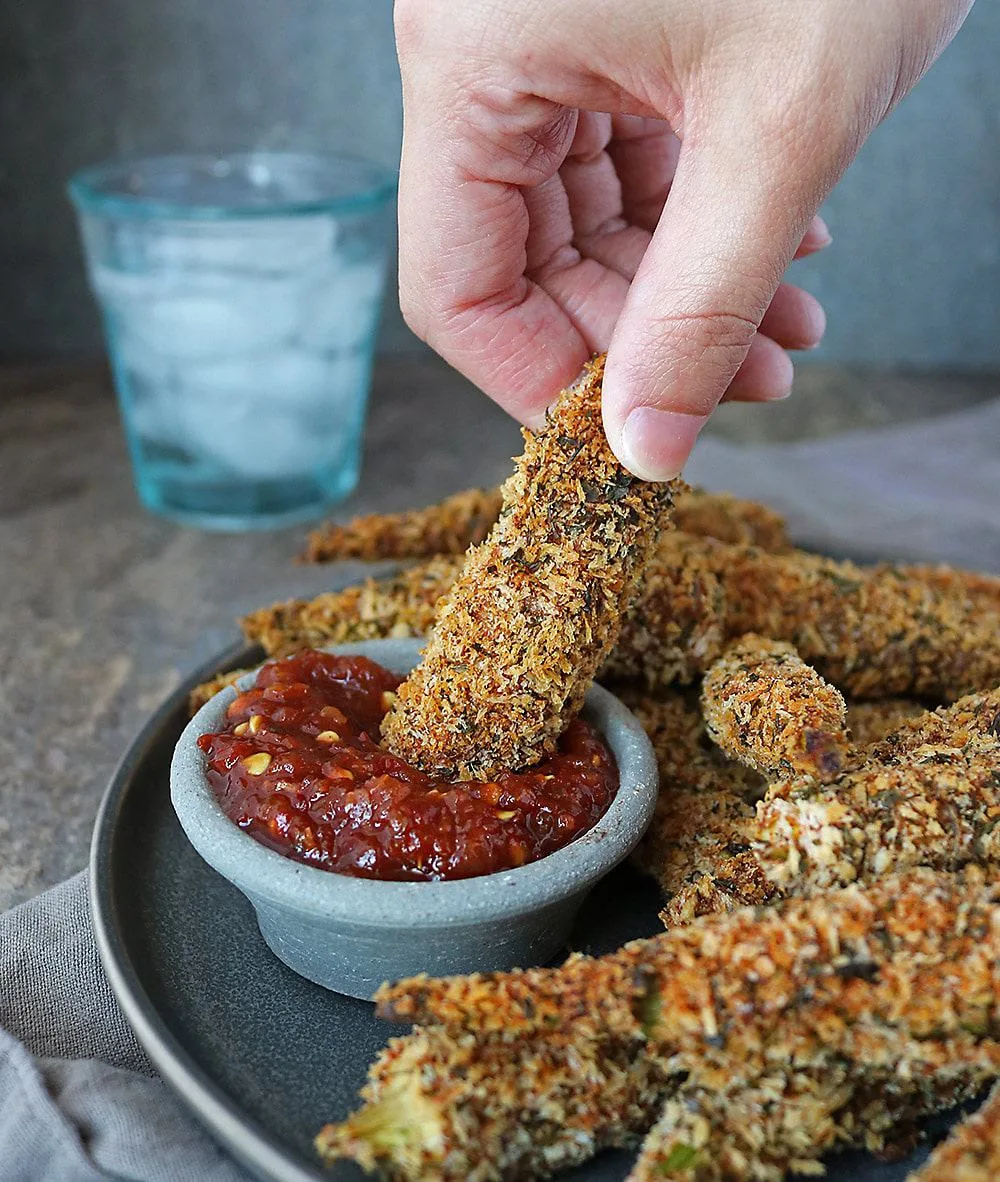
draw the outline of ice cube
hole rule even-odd
[[[368,344],[377,324],[384,282],[385,267],[379,259],[361,262],[334,264],[305,290],[299,339],[307,347],[325,350],[344,350]]]
[[[249,219],[222,222],[176,221],[152,228],[146,246],[146,255],[150,265],[173,271],[242,271],[279,274],[319,264],[333,253],[338,234],[337,223],[329,215],[309,215],[300,217]]]
[[[334,461],[349,424],[330,396],[337,386],[333,363],[297,350],[287,349],[239,359],[183,366],[179,413],[190,449],[208,456],[234,474],[251,479],[272,479],[299,475]]]
[[[150,276],[104,273],[95,275],[95,286],[119,330],[154,352],[181,360],[231,356],[262,349],[291,339],[301,320],[302,285],[290,279],[228,276],[207,278],[196,284],[184,285]]]
[[[111,350],[116,382],[120,396],[124,415],[131,431],[148,443],[175,445],[179,443],[175,411],[177,381],[173,363],[148,349],[140,341],[118,332],[113,340]]]

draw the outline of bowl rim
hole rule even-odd
[[[628,855],[651,820],[658,787],[657,765],[651,742],[633,713],[615,696],[597,684],[588,690],[582,715],[598,727],[619,765],[620,786],[608,809],[592,828],[557,851],[519,868],[470,878],[439,881],[401,882],[348,876],[292,860],[255,840],[226,816],[204,776],[204,758],[196,743],[199,736],[217,729],[230,702],[251,683],[263,662],[203,705],[186,726],[175,747],[170,768],[170,798],[184,832],[202,858],[248,897],[332,922],[363,928],[409,928],[465,927],[539,911],[589,889]],[[402,674],[416,665],[424,638],[387,638],[318,648],[335,654],[367,656]]]

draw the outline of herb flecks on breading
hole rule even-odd
[[[851,745],[846,726],[846,705],[840,692],[803,661],[791,645],[750,634],[735,642],[708,671],[702,685],[701,701],[709,735],[725,753],[770,778],[799,774],[828,783],[839,776],[851,760]]]
[[[395,703],[382,724],[382,740],[393,753],[430,772],[466,778],[488,778],[504,770],[526,767],[549,753],[582,704],[585,693],[615,645],[625,611],[630,607],[673,504],[673,484],[643,482],[626,471],[611,451],[604,433],[600,408],[603,359],[590,363],[581,379],[559,397],[541,432],[525,432],[525,449],[503,490],[504,508],[487,541],[469,552],[462,573],[440,606],[421,663],[401,685]]]
[[[650,1127],[662,1105],[697,1088],[727,1091],[721,1126],[700,1148],[746,1137],[763,1087],[801,1092],[799,1063],[815,1081],[830,1080],[840,1112],[851,1106],[877,1131],[908,1102],[914,1111],[933,1110],[1000,1073],[1000,914],[997,887],[975,872],[964,877],[919,870],[867,886],[706,918],[600,958],[573,957],[561,968],[443,979],[417,978],[379,991],[380,1013],[425,1024],[384,1051],[371,1070],[362,1114],[413,1088],[436,1115],[405,1121],[405,1152],[396,1152],[381,1120],[376,1143],[363,1135],[365,1116],[323,1130],[317,1143],[325,1158],[362,1155],[395,1179],[452,1179],[545,1176]],[[795,1148],[796,1160],[813,1159],[832,1144],[821,1123]]]

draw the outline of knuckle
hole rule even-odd
[[[697,354],[710,353],[741,354],[746,352],[759,326],[753,318],[744,314],[732,311],[718,309],[694,312],[686,312],[660,319],[664,328],[672,336],[688,343],[688,349]]]
[[[394,28],[397,50],[401,58],[407,58],[417,54],[427,42],[431,32],[433,3],[429,0],[395,0],[393,11]]]

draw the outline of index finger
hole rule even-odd
[[[535,186],[557,171],[576,131],[576,112],[535,96],[499,91],[490,107],[470,101],[468,91],[458,93],[438,76],[404,78],[404,132],[399,185],[399,263],[401,308],[412,330],[516,418],[535,423],[555,391],[569,384],[591,354],[586,340],[556,300],[525,275],[529,220],[522,187]]]

